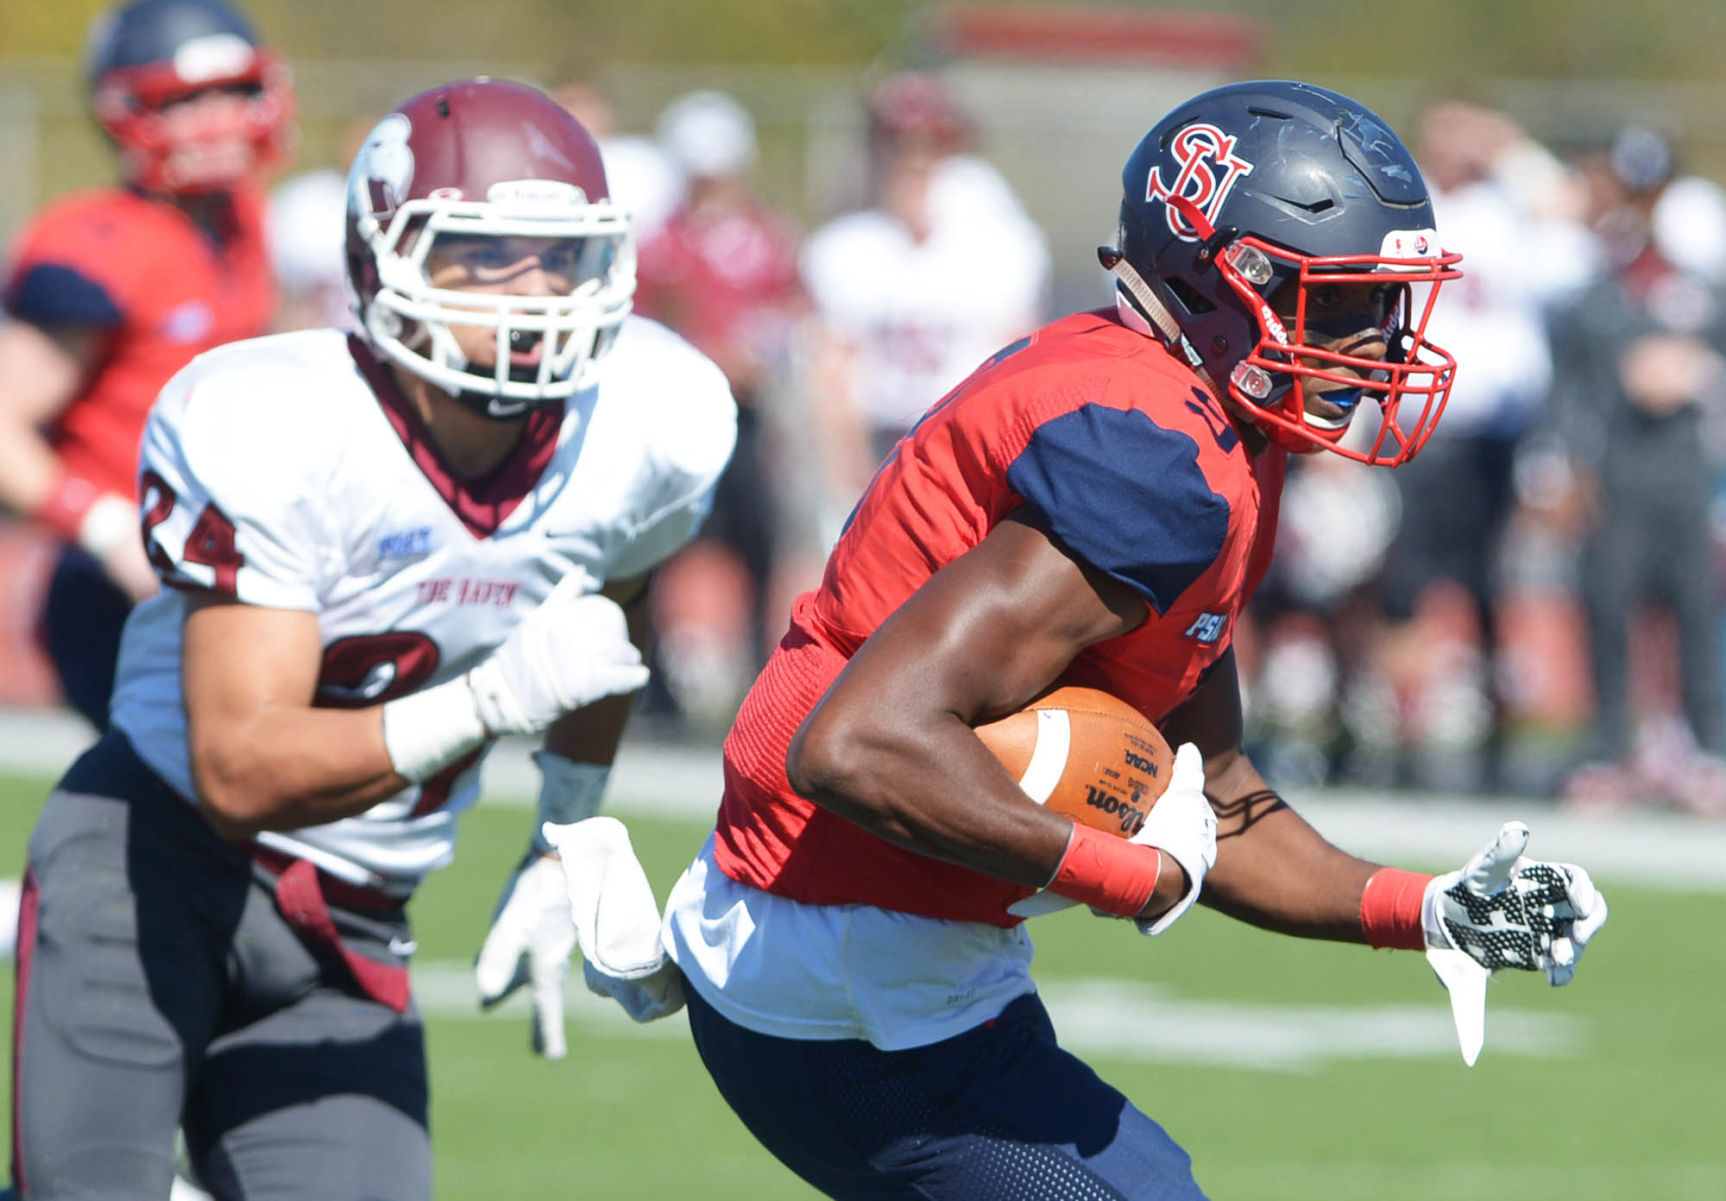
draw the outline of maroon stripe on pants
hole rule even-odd
[[[288,923],[301,933],[339,956],[365,994],[400,1014],[406,1011],[410,998],[410,980],[406,967],[373,961],[350,949],[340,936],[320,886],[319,873],[313,864],[305,860],[295,860],[277,879],[276,894],[280,911]]]
[[[33,873],[26,872],[22,888],[17,927],[15,988],[12,1041],[13,1063],[12,1084],[12,1178],[14,1186],[21,1197],[27,1192],[21,1142],[21,1056],[24,1018],[37,924],[39,893]]]

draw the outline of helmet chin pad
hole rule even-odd
[[[464,408],[478,416],[495,422],[509,422],[521,419],[537,408],[543,407],[550,402],[540,401],[536,402],[511,400],[466,389],[462,389],[449,393],[452,399]]]

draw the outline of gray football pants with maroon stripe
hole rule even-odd
[[[194,1165],[207,1189],[221,1200],[424,1201],[431,1193],[423,1028],[413,1005],[403,1015],[363,995],[338,956],[311,949],[282,918],[267,880],[240,849],[219,839],[200,817],[139,761],[122,734],[110,733],[75,764],[47,801],[32,837],[20,932],[14,1055],[13,1180],[28,1201],[167,1198],[172,1184],[174,1129],[183,1126]],[[396,963],[388,943],[410,935],[401,909],[375,916],[331,908],[345,943],[371,958]]]

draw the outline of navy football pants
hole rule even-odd
[[[38,626],[38,639],[57,674],[65,701],[100,731],[106,731],[122,631],[133,604],[128,595],[111,580],[97,560],[76,545],[64,546],[49,580]]]
[[[861,1040],[793,1040],[755,1033],[723,1018],[687,983],[689,1021],[699,1054],[727,1102],[769,1151],[816,1189],[843,1201],[1201,1201],[1188,1156],[1165,1131],[1077,1058],[1059,1047],[1049,1017],[1036,995],[1020,997],[989,1023],[928,1047],[886,1053]]]

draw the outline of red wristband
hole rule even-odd
[[[53,488],[32,514],[35,519],[69,541],[76,542],[79,538],[82,520],[103,492],[88,479],[71,474],[62,474],[56,481]]]
[[[1425,887],[1435,877],[1393,868],[1382,868],[1369,879],[1363,891],[1360,913],[1362,931],[1368,944],[1377,949],[1399,949],[1424,950],[1426,946],[1423,917]]]
[[[1136,917],[1149,901],[1160,876],[1161,854],[1154,848],[1140,845],[1075,822],[1068,847],[1047,890],[1059,895],[1121,917]]]

